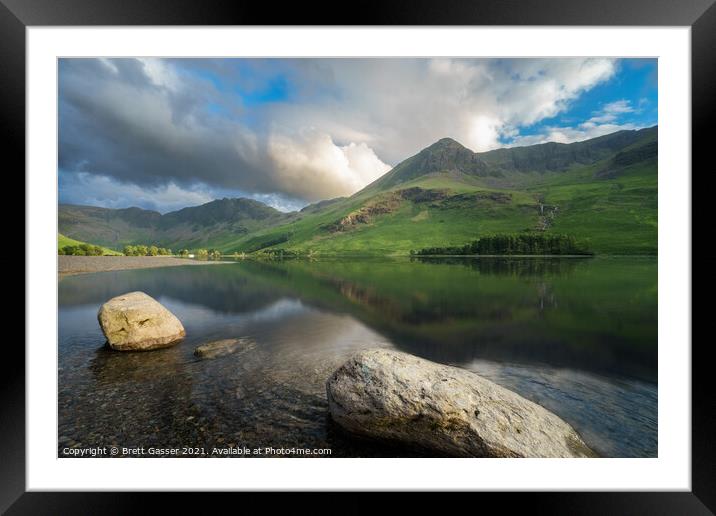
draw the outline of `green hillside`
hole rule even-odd
[[[656,128],[640,131],[626,131],[571,145],[544,144],[539,152],[530,147],[475,154],[453,140],[445,139],[400,164],[382,178],[355,195],[282,225],[258,231],[222,244],[226,252],[278,249],[335,254],[405,254],[414,248],[459,246],[489,233],[513,233],[533,230],[569,234],[588,245],[593,251],[603,254],[657,254],[657,195]]]
[[[88,244],[85,242],[79,241],[68,237],[58,232],[58,250],[68,246],[92,245],[94,244]],[[102,246],[103,255],[120,255],[123,254],[113,250]]]
[[[133,208],[122,210],[60,205],[60,231],[72,237],[113,246],[151,242],[171,248],[215,247],[227,253],[284,250],[325,254],[398,255],[422,248],[461,246],[485,234],[533,231],[571,235],[598,254],[657,254],[658,131],[656,127],[635,131],[623,131],[573,144],[550,143],[475,153],[446,137],[395,166],[392,170],[351,197],[320,201],[298,212],[282,213],[254,200],[244,199],[225,199],[167,214]]]
[[[85,242],[82,242],[69,238],[60,233],[58,233],[58,249],[59,249],[66,246],[75,245],[79,245]]]

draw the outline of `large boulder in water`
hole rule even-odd
[[[571,426],[551,412],[509,390],[466,370],[438,364],[404,353],[379,349],[374,349],[357,353],[335,372],[327,382],[328,405],[333,420],[349,431],[369,437],[401,442],[435,450],[452,456],[473,457],[586,457],[594,455]]]
[[[98,313],[98,321],[110,347],[115,350],[130,351],[139,350],[143,351],[171,346],[180,340],[185,336],[185,330],[178,318],[153,298],[142,292],[131,292],[111,299],[102,305]]]

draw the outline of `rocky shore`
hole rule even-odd
[[[331,419],[350,434],[356,434],[379,441],[396,443],[435,451],[442,455],[461,457],[483,457],[522,458],[533,457],[576,458],[596,456],[572,427],[556,415],[539,405],[470,371],[429,361],[406,353],[383,349],[369,349],[355,354],[332,374],[325,385]],[[110,347],[117,351],[146,351],[175,345],[187,335],[178,318],[153,298],[142,292],[130,292],[111,299],[102,305],[98,313],[98,321]],[[235,338],[206,342],[195,349],[194,356],[202,360],[213,359],[254,349],[257,345],[251,338]]]
[[[173,266],[202,265],[213,265],[231,262],[197,260],[167,256],[76,256],[58,255],[58,271],[60,278],[67,275],[98,272],[151,268]]]

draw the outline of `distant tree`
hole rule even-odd
[[[410,253],[417,255],[542,255],[589,255],[593,254],[584,243],[580,243],[571,235],[540,233],[522,233],[520,234],[504,234],[486,235],[461,247],[439,247],[425,248]]]
[[[181,255],[179,256],[185,257],[189,256],[190,253],[189,250],[185,249],[182,249],[179,254]]]
[[[126,245],[123,250],[124,255],[129,256],[169,256],[173,254],[172,249],[168,248],[160,247],[156,245],[146,246],[148,245]],[[185,249],[181,251],[183,257],[189,254],[188,250]]]
[[[207,259],[209,255],[209,252],[205,249],[200,249],[196,251],[197,258],[202,259]]]
[[[70,245],[62,247],[63,254],[68,255],[78,256],[82,256],[86,255],[86,253],[84,249],[79,246],[75,245]]]
[[[103,249],[99,246],[83,243],[78,246],[80,251],[81,251],[82,255],[91,256],[99,256],[103,254]]]

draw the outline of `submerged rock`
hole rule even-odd
[[[394,440],[436,450],[453,456],[472,457],[586,457],[595,456],[572,427],[553,413],[507,389],[466,370],[438,364],[405,353],[378,349],[358,353],[336,371],[327,382],[328,405],[333,420],[349,431],[375,438]]]
[[[233,339],[225,339],[214,341],[200,345],[195,349],[194,354],[197,357],[203,359],[211,359],[227,355],[232,354],[239,350],[246,351],[255,347],[255,343],[253,340],[245,338],[235,338]]]
[[[128,351],[139,350],[143,351],[167,347],[176,343],[185,336],[185,330],[178,318],[153,298],[142,292],[131,292],[111,299],[102,305],[98,313],[98,321],[110,347],[115,350]]]

